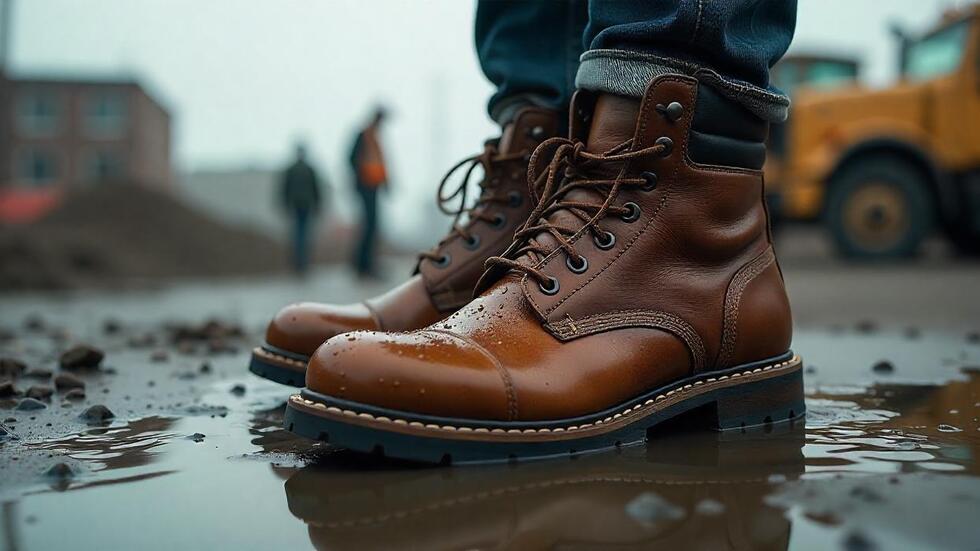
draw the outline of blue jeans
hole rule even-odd
[[[312,215],[309,209],[301,208],[294,208],[293,213],[292,244],[292,266],[295,272],[301,274],[306,272],[309,266],[310,250],[310,223]]]
[[[789,103],[787,96],[769,84],[769,69],[787,50],[795,29],[797,0],[479,0],[476,19],[477,52],[485,75],[498,88],[488,106],[491,118],[505,124],[518,108],[528,105],[565,109],[575,88],[640,97],[652,77],[669,72],[691,75],[741,104],[761,118],[776,123],[786,119]]]
[[[362,202],[363,212],[361,231],[354,257],[354,265],[358,275],[365,276],[375,275],[375,253],[378,225],[378,188],[358,184],[357,190]]]

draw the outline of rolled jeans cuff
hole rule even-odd
[[[713,70],[693,63],[646,53],[608,49],[593,49],[582,54],[575,82],[577,88],[632,97],[643,97],[650,81],[657,76],[668,74],[682,74],[694,77],[700,82],[708,85],[730,99],[738,103],[757,116],[769,122],[782,122],[786,120],[790,103],[789,97],[774,90],[769,90],[735,79],[725,77]]]

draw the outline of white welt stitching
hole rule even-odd
[[[777,369],[798,362],[800,356],[795,356],[789,360],[759,368],[751,369],[735,374],[709,378],[691,383],[652,398],[601,420],[575,426],[560,428],[519,429],[490,428],[489,432],[503,433],[501,432],[526,434],[537,433],[564,432],[574,432],[613,421],[634,410],[666,399],[675,395],[682,395],[694,392],[695,387],[718,382],[751,374]],[[447,425],[423,424],[419,422],[376,416],[366,413],[330,406],[316,401],[305,399],[299,394],[290,396],[290,401],[330,413],[362,418],[371,420],[449,432],[488,432],[485,428],[459,427]]]
[[[253,350],[253,354],[266,357],[277,361],[303,368],[307,368],[307,363],[271,352],[270,352],[260,347],[258,347]]]

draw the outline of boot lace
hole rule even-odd
[[[475,238],[469,230],[475,222],[482,220],[491,223],[497,223],[496,216],[492,215],[486,207],[493,204],[509,204],[515,199],[509,194],[500,191],[500,177],[495,169],[501,163],[526,157],[524,151],[500,155],[495,142],[486,142],[483,152],[462,160],[451,168],[442,179],[438,188],[436,197],[439,210],[443,213],[454,217],[450,231],[433,249],[419,253],[420,260],[428,259],[438,263],[447,262],[447,256],[438,252],[445,244],[458,237],[470,242]],[[484,177],[479,183],[480,193],[472,206],[467,207],[471,176],[477,167],[483,167]],[[468,164],[464,175],[450,192],[449,183],[453,174]],[[466,224],[461,224],[464,214],[467,215]]]
[[[615,244],[615,236],[600,225],[600,221],[607,216],[639,217],[636,204],[615,205],[614,201],[622,188],[629,186],[651,190],[657,179],[653,173],[645,172],[635,177],[628,177],[626,173],[631,161],[670,154],[670,142],[661,138],[654,145],[631,152],[632,139],[599,155],[586,151],[584,143],[562,138],[551,138],[538,146],[530,161],[529,176],[532,199],[537,202],[525,225],[516,232],[514,241],[503,255],[489,258],[486,263],[487,269],[503,269],[525,274],[536,280],[544,292],[553,289],[557,293],[557,280],[538,269],[517,260],[528,254],[539,261],[559,249],[564,253],[568,267],[574,271],[584,271],[587,261],[576,250],[569,238],[583,230],[589,231],[599,248],[608,249]],[[588,189],[598,191],[605,198],[600,202],[565,198],[574,189]],[[547,218],[561,211],[570,213],[582,223],[572,227],[551,222]],[[543,233],[549,234],[558,245],[549,247],[534,238]],[[547,167],[539,171],[538,166],[549,152],[553,152]]]

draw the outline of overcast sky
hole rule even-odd
[[[351,131],[378,100],[389,103],[395,115],[385,136],[399,195],[429,196],[443,171],[457,159],[475,152],[494,129],[485,114],[485,101],[492,90],[479,71],[471,38],[475,1],[444,0],[17,0],[14,7],[11,66],[20,73],[136,76],[174,112],[176,162],[180,170],[217,167],[274,166],[284,162],[297,135],[309,140],[314,157],[335,180],[341,178]],[[860,57],[869,81],[880,85],[894,77],[895,49],[886,24],[893,20],[914,31],[930,26],[944,8],[966,3],[958,0],[799,0],[799,19],[793,51],[829,50]]]

